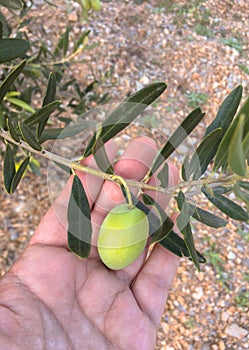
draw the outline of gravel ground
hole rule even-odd
[[[83,63],[72,65],[74,73],[83,85],[95,78],[103,81],[100,90],[108,91],[115,101],[119,101],[133,91],[155,80],[167,81],[168,90],[160,99],[159,113],[147,120],[147,127],[167,134],[173,121],[177,123],[193,108],[200,104],[206,113],[205,121],[192,136],[188,143],[180,148],[174,160],[179,162],[191,145],[195,145],[202,135],[203,129],[215,115],[222,100],[237,84],[244,85],[244,98],[248,95],[249,63],[248,59],[249,47],[249,5],[246,0],[168,1],[159,1],[153,0],[138,6],[129,1],[114,1],[104,4],[102,12],[94,15],[88,24],[79,24],[80,11],[77,5],[73,6],[68,2],[58,1],[59,7],[51,11],[50,7],[40,2],[30,14],[35,16],[27,35],[36,35],[46,41],[41,29],[43,25],[48,35],[48,45],[52,36],[61,33],[66,24],[72,25],[72,31],[77,35],[83,28],[91,28],[92,32],[89,39],[89,44],[99,44],[93,49],[83,52]],[[194,228],[197,247],[207,257],[207,264],[201,267],[201,272],[197,272],[189,261],[183,259],[173,285],[158,332],[157,350],[198,350],[249,349],[249,305],[248,300],[249,286],[249,226],[245,224],[239,225],[231,220],[225,229],[213,230],[194,222]],[[41,161],[43,177],[35,178],[30,172],[23,181],[23,185],[10,197],[3,190],[2,174],[0,174],[0,273],[3,274],[22,252],[40,219],[50,204],[48,193],[46,173],[46,162]],[[162,137],[156,133],[155,138],[159,145]],[[132,133],[127,136],[135,137]]]

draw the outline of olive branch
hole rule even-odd
[[[32,161],[31,155],[37,155],[48,159],[73,175],[73,182],[68,211],[68,245],[72,252],[83,258],[90,254],[92,230],[90,208],[84,188],[77,175],[77,171],[88,173],[116,183],[122,189],[124,197],[131,206],[135,205],[146,213],[149,220],[151,243],[158,242],[175,254],[188,257],[193,261],[197,268],[205,259],[201,253],[196,250],[193,236],[191,218],[195,219],[206,225],[216,228],[225,226],[227,222],[225,219],[194,205],[187,195],[192,189],[198,187],[202,196],[213,204],[229,218],[247,223],[249,219],[248,210],[249,206],[248,181],[249,169],[248,165],[249,151],[249,99],[247,99],[238,111],[242,96],[242,87],[238,86],[228,95],[221,105],[214,119],[207,128],[205,133],[193,154],[187,154],[181,166],[181,182],[173,186],[168,186],[168,170],[167,161],[181,143],[185,140],[204,118],[204,114],[199,107],[189,113],[168,139],[157,155],[145,178],[141,181],[128,180],[116,175],[104,147],[105,143],[117,135],[128,126],[150,105],[164,92],[167,86],[161,81],[145,87],[131,95],[112,111],[102,123],[98,124],[82,154],[78,159],[69,160],[57,154],[47,151],[43,145],[46,141],[61,138],[72,137],[86,128],[87,124],[83,122],[79,125],[67,126],[63,128],[52,128],[49,124],[49,118],[60,107],[60,101],[56,99],[56,79],[54,74],[50,74],[42,107],[36,110],[27,111],[21,115],[10,113],[8,104],[10,89],[25,67],[27,61],[23,61],[8,73],[0,86],[0,101],[3,112],[0,116],[0,136],[5,144],[3,173],[5,189],[10,194],[15,191]],[[182,236],[177,235],[173,229],[173,222],[156,201],[144,193],[145,189],[173,195],[180,214],[177,220]],[[98,170],[84,165],[81,161],[92,154],[97,162]],[[147,182],[157,171],[161,186],[152,186]],[[25,155],[17,168],[18,149],[23,149]],[[138,187],[141,201],[130,192],[130,187]],[[235,200],[231,200],[231,192],[235,196]]]

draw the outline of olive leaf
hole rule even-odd
[[[158,173],[157,177],[160,181],[160,186],[163,187],[167,188],[168,185],[169,171],[168,163],[166,161],[165,164],[163,166],[162,170]]]
[[[38,110],[25,120],[24,123],[29,126],[36,125],[34,124],[40,123],[45,120],[57,109],[61,102],[58,100],[56,100],[44,106]]]
[[[205,137],[203,139],[198,146],[190,161],[189,162],[188,175],[189,177],[192,173],[193,174],[192,178],[193,180],[197,180],[206,170],[208,166],[212,160],[214,156],[219,144],[221,140],[222,130],[221,128],[217,128],[212,131]]]
[[[206,225],[214,228],[218,228],[226,226],[227,222],[227,220],[223,219],[212,213],[203,209],[188,203],[190,207],[190,211],[193,212],[192,217],[198,221]],[[185,196],[181,190],[175,198],[176,199],[179,210],[181,210],[185,200]]]
[[[30,160],[30,157],[28,157],[24,159],[24,160],[20,165],[13,178],[12,181],[10,189],[10,193],[12,194],[15,190],[20,182],[26,170]]]
[[[172,252],[174,254],[180,257],[190,257],[189,251],[184,240],[177,234],[172,230],[165,236],[165,237],[158,242],[158,244],[160,244],[168,250]],[[133,204],[138,208],[144,211],[148,218],[149,222],[149,233],[152,237],[159,228],[160,228],[161,224],[161,220],[154,214],[152,210],[145,205],[145,204],[138,200],[138,198],[131,193],[132,199]],[[199,263],[204,263],[207,261],[206,260],[202,254],[197,251],[197,254]]]
[[[229,147],[228,152],[228,159],[227,157],[228,164],[230,168],[234,173],[243,177],[247,176],[246,175],[246,162],[242,143],[243,135],[243,131],[245,115],[240,115],[240,116],[237,124],[231,138]]]
[[[248,190],[249,190],[249,181],[248,181],[241,180],[237,181],[237,183],[240,187],[245,189]]]
[[[173,222],[166,213],[163,209],[153,198],[146,194],[143,194],[143,200],[145,204],[151,206],[155,209],[158,214],[161,223],[157,230],[152,234],[150,243],[153,243],[158,242],[167,236],[173,228],[174,224]]]
[[[237,198],[242,201],[246,204],[247,209],[248,211],[249,205],[249,194],[248,190],[247,192],[241,189],[240,184],[239,186],[239,182],[236,182],[234,185],[233,190],[234,188],[234,193]]]
[[[96,139],[92,149],[92,152],[97,165],[98,165],[99,169],[103,171],[104,172],[111,174],[114,174],[114,170],[111,164],[105,149],[104,144],[100,135],[101,135],[102,128],[98,128],[100,129],[96,132]]]
[[[87,258],[89,256],[91,247],[92,228],[91,219],[91,213],[90,208],[86,194],[83,186],[78,176],[74,174],[71,193],[69,201],[67,219],[68,217],[68,229],[67,233],[69,249],[78,256],[83,258]]]
[[[0,0],[0,6],[2,6],[12,10],[18,10],[22,8],[22,4],[21,0]]]
[[[41,135],[39,140],[42,143],[48,140],[64,139],[65,138],[71,137],[85,130],[89,125],[89,123],[85,121],[81,121],[80,124],[73,125],[71,126],[67,126],[64,128],[59,128],[45,129]]]
[[[3,81],[0,86],[0,103],[1,103],[4,97],[9,90],[14,81],[15,81],[20,74],[24,68],[26,64],[26,60],[24,60],[9,73]]]
[[[102,139],[103,143],[106,143],[110,139],[117,135],[121,131],[125,128],[143,111],[164,92],[167,87],[165,83],[161,82],[157,82],[146,87],[131,95],[120,104],[105,120],[102,125],[102,131],[100,135]],[[96,138],[96,131],[85,150],[84,157],[86,157],[90,155],[92,151],[92,148]]]
[[[21,141],[20,140],[20,138],[10,118],[8,118],[7,121],[8,129],[10,134],[14,141],[15,140],[17,142]]]
[[[249,131],[249,97],[248,97],[240,109],[237,115],[238,117],[243,114],[244,116],[245,114],[245,121],[244,130],[243,139],[248,135]]]
[[[239,105],[242,95],[242,91],[243,89],[241,85],[239,85],[227,96],[219,108],[218,112],[215,119],[212,122],[207,128],[205,134],[206,137],[209,134],[214,130],[218,128],[222,128],[223,132],[223,136],[224,135],[231,123],[234,117]]]
[[[17,58],[22,58],[26,52],[30,47],[30,46],[29,42],[23,39],[13,38],[4,38],[0,39],[0,63],[5,63]]]
[[[40,144],[37,140],[32,131],[27,125],[23,123],[19,123],[19,128],[20,130],[24,141],[35,150],[40,151],[42,150],[42,148]]]
[[[13,97],[9,97],[7,93],[6,97],[5,97],[8,102],[30,113],[34,113],[34,110],[29,104],[22,100],[18,98]]]
[[[4,165],[3,169],[4,183],[5,188],[8,193],[11,193],[11,186],[13,178],[15,175],[16,171],[15,166],[14,153],[10,145],[8,143],[6,146],[6,149],[4,157]]]
[[[229,217],[236,220],[241,221],[248,221],[249,219],[249,214],[240,206],[215,190],[209,191],[209,189],[203,186],[202,191],[207,198],[219,209]]]
[[[47,85],[46,93],[45,96],[43,100],[43,107],[50,104],[50,103],[54,102],[56,95],[56,78],[54,74],[52,73],[50,73]],[[38,124],[37,129],[37,134],[38,138],[40,137],[49,119],[51,113],[47,113],[49,114],[41,120]]]
[[[171,231],[164,239],[159,242],[159,244],[176,255],[180,257],[184,257],[183,256],[191,258],[189,251],[185,242],[181,237],[172,230]],[[198,260],[198,263],[205,263],[206,261],[205,257],[198,251],[196,251]]]
[[[191,258],[193,262],[198,270],[200,269],[199,261],[197,252],[195,247],[193,235],[190,223],[190,220],[192,216],[193,212],[193,210],[189,204],[186,200],[184,200],[180,213],[176,219],[177,225],[178,228],[183,235],[184,236],[184,240],[188,249]]]
[[[150,176],[154,174],[154,173],[164,162],[186,138],[194,129],[200,122],[203,118],[205,114],[203,113],[202,112],[200,108],[197,108],[189,114],[177,128],[173,134],[170,137],[164,146],[159,153],[154,161],[151,169],[149,174]]]

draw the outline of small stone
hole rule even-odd
[[[226,348],[225,344],[223,340],[220,340],[218,344],[219,350],[225,350]]]
[[[77,22],[78,20],[78,18],[76,14],[74,13],[70,13],[68,16],[69,21],[72,22]]]
[[[208,343],[204,343],[201,348],[201,350],[211,350],[211,348],[209,344]]]
[[[224,310],[221,314],[221,319],[223,322],[227,322],[229,318],[230,315],[225,311]]]
[[[197,287],[195,292],[193,294],[193,298],[197,300],[200,300],[203,296],[204,295],[203,288],[201,287]]]
[[[236,337],[234,338],[240,339],[244,338],[248,333],[249,332],[245,329],[239,326],[238,324],[234,323],[233,323],[226,328],[225,333],[229,336]]]
[[[149,84],[150,80],[147,76],[143,76],[140,78],[140,82],[144,85],[145,85]]]
[[[235,260],[236,258],[236,254],[234,252],[230,251],[229,252],[227,256],[229,260]]]
[[[169,327],[168,323],[163,322],[162,325],[163,331],[166,336],[169,332]]]

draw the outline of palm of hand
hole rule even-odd
[[[130,280],[127,273],[122,274],[106,269],[98,259],[80,260],[63,248],[51,247],[40,245],[32,245],[25,253],[22,260],[18,262],[12,271],[14,279],[19,286],[18,290],[13,291],[6,288],[8,303],[12,298],[12,307],[15,311],[14,317],[17,328],[8,330],[15,335],[15,342],[19,349],[91,349],[153,349],[155,341],[155,326],[154,321],[139,304],[136,299],[136,283],[130,288]]]
[[[169,289],[179,262],[178,258],[156,244],[145,262],[146,251],[131,265],[120,271],[111,271],[102,264],[96,253],[96,248],[92,247],[90,258],[81,260],[68,251],[65,226],[66,208],[70,191],[70,184],[68,184],[52,208],[47,212],[25,252],[1,281],[0,286],[0,348],[15,350],[33,350],[46,349],[50,350],[107,349],[129,349],[150,350],[154,348],[156,335],[156,326],[160,321]],[[117,186],[109,182],[101,183],[95,178],[88,178],[83,174],[81,179],[88,194],[93,200],[90,204],[92,208],[92,220],[97,225],[93,226],[95,239],[100,224],[107,212],[123,198],[121,191],[117,192]],[[121,159],[115,166],[115,171],[124,177],[141,179],[147,171],[149,164],[155,158],[156,150],[151,141],[143,140],[133,142]],[[172,176],[173,183],[177,182],[177,176]],[[158,198],[165,205],[165,197]],[[143,142],[142,147],[137,145],[136,142]],[[131,154],[135,154],[134,158],[130,158]]]

